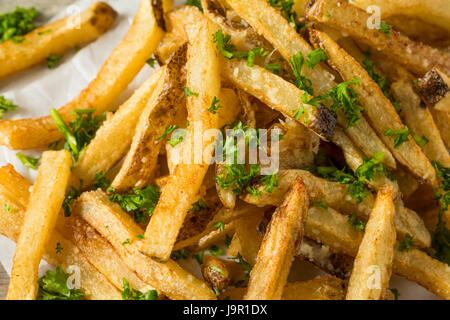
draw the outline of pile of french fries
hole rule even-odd
[[[85,299],[123,299],[125,282],[136,291],[156,290],[160,299],[337,300],[381,300],[398,298],[389,284],[392,272],[415,282],[444,299],[450,299],[450,185],[450,55],[450,5],[448,1],[364,0],[201,0],[201,4],[173,7],[172,1],[142,0],[133,24],[92,82],[75,99],[57,111],[63,124],[75,120],[74,110],[95,110],[96,116],[108,111],[106,119],[86,146],[74,157],[69,148],[43,153],[37,179],[33,186],[10,165],[0,168],[0,234],[17,242],[7,299],[41,299],[38,269],[41,258],[64,270],[75,265],[80,269],[80,289]],[[95,3],[81,15],[81,30],[67,27],[67,18],[26,34],[23,44],[0,43],[0,77],[5,77],[43,61],[50,52],[61,53],[74,46],[93,40],[111,28],[117,13],[105,3]],[[193,164],[176,161],[177,155],[189,153],[201,133],[237,126],[245,131],[256,129],[278,130],[279,166],[271,175],[224,182],[224,177],[230,177],[232,165],[213,161],[216,136],[203,137],[201,161]],[[42,118],[0,121],[0,144],[14,150],[43,148],[61,139],[76,145],[51,115]],[[112,111],[113,103],[152,56],[161,65],[122,106]],[[117,198],[155,189],[159,196],[152,208],[144,207],[145,219],[138,220]],[[295,259],[303,259],[329,274],[302,282],[287,282]],[[202,270],[201,280],[178,264],[188,257],[196,258]],[[375,6],[381,14],[381,21],[373,28],[370,24]],[[250,175],[255,165],[243,164],[241,175]],[[177,128],[186,128],[185,134],[174,143]],[[99,174],[109,182],[98,186]],[[39,32],[50,28],[54,31],[42,37]]]

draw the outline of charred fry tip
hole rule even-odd
[[[450,90],[448,86],[444,80],[436,69],[432,69],[421,78],[419,78],[417,83],[414,86],[415,91],[422,97],[426,104],[433,106],[443,98],[447,95]]]
[[[152,0],[152,5],[156,21],[157,25],[164,31],[167,31],[166,24],[164,17],[164,13],[163,2],[162,0]]]
[[[325,139],[329,140],[333,137],[336,127],[337,123],[337,119],[333,115],[324,105],[320,104],[318,107],[315,121],[311,125],[311,129]]]

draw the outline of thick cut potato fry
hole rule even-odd
[[[355,0],[350,3],[366,10],[368,6],[375,5],[379,7],[383,18],[398,15],[402,15],[421,19],[431,24],[440,26],[450,32],[450,3],[445,0],[435,0],[431,2],[422,0],[397,0],[393,1],[385,0]]]
[[[245,300],[277,300],[281,299],[290,269],[296,252],[303,238],[303,226],[307,213],[309,205],[309,201],[306,188],[300,177],[292,185],[282,205],[276,209],[269,224],[258,254],[256,263],[252,270],[249,281],[247,294],[245,296]]]
[[[134,188],[142,188],[148,185],[154,177],[159,152],[165,140],[160,138],[164,133],[168,126],[172,124],[178,112],[184,105],[186,97],[184,92],[185,84],[184,70],[187,57],[187,45],[184,45],[173,55],[169,63],[163,72],[162,77],[140,118],[132,142],[131,147],[118,174],[110,185],[118,191],[125,191]]]
[[[96,173],[101,172],[107,172],[125,155],[131,144],[141,112],[147,105],[148,101],[159,82],[161,76],[167,68],[164,66],[157,71],[146,81],[141,86],[118,110],[112,117],[106,120],[97,132],[95,137],[83,151],[74,167],[71,179],[71,185],[78,187],[80,180],[83,180],[83,186],[88,187],[92,185]]]
[[[265,103],[270,107],[282,113],[286,116],[294,119],[311,130],[324,139],[330,139],[334,132],[336,125],[336,119],[325,106],[314,107],[303,102],[302,97],[305,92],[299,89],[293,84],[288,82],[271,72],[258,66],[249,67],[245,61],[234,60],[228,61],[221,60],[224,62],[222,69],[222,75],[232,83]],[[304,113],[298,111],[300,107],[304,107]],[[298,112],[299,116],[295,116]]]
[[[313,50],[309,44],[304,40],[277,10],[269,5],[267,1],[253,0],[227,0],[233,9],[242,17],[256,30],[269,40],[274,47],[279,50],[282,56],[288,61],[300,51],[304,57]],[[385,159],[384,163],[391,168],[396,168],[396,164],[392,155],[370,126],[365,119],[361,119],[356,125],[347,129],[348,135],[359,148],[363,151],[366,156],[373,157],[377,152],[381,152],[385,153]],[[302,68],[302,72],[311,82],[316,95],[325,95],[335,86],[334,77],[323,65],[318,65],[313,69],[306,67]],[[347,126],[348,121],[342,113],[339,113],[337,119],[339,124],[343,127]]]
[[[198,279],[183,269],[176,263],[170,259],[164,263],[158,262],[142,254],[138,250],[138,236],[142,236],[143,230],[133,221],[132,217],[123,211],[119,205],[110,202],[107,195],[99,190],[95,192],[85,193],[75,202],[72,214],[79,215],[108,240],[108,241],[115,249],[129,269],[136,273],[141,280],[153,286],[171,299],[183,299],[187,300],[196,299],[215,299],[215,295],[206,283]],[[129,242],[129,244],[124,244],[124,242]]]
[[[378,134],[386,144],[399,162],[408,168],[414,174],[419,178],[430,183],[433,186],[437,186],[437,176],[430,162],[411,136],[408,136],[408,141],[399,145],[395,145],[396,136],[385,136],[386,130],[403,130],[405,127],[390,101],[384,95],[377,84],[373,80],[362,66],[326,34],[317,30],[310,30],[310,39],[316,48],[322,48],[329,58],[329,62],[341,75],[345,81],[350,81],[356,77],[360,82],[360,86],[355,86],[354,89],[359,95],[359,100],[364,107],[364,111],[369,120]]]
[[[308,217],[305,224],[305,236],[321,243],[328,245],[330,249],[338,253],[356,257],[363,236],[363,233],[354,229],[348,221],[348,217],[342,215],[329,207],[328,210],[318,207],[311,207],[308,213]],[[450,299],[450,273],[446,264],[432,258],[425,253],[417,249],[411,249],[407,252],[402,252],[395,250],[394,255],[393,268],[393,272],[419,284],[426,288],[435,294],[445,299]]]
[[[291,184],[298,178],[302,178],[306,186],[311,202],[323,201],[328,206],[348,215],[355,213],[362,219],[367,220],[374,205],[374,198],[372,194],[368,195],[361,203],[357,203],[356,199],[352,199],[347,186],[316,177],[309,172],[302,170],[287,170],[279,172],[278,186],[271,194],[264,190],[265,184],[257,184],[252,187],[261,192],[259,196],[256,198],[249,194],[243,194],[242,199],[248,203],[260,206],[267,205],[277,206],[281,203]],[[413,211],[397,203],[396,208],[395,225],[397,229],[397,234],[402,240],[408,232],[414,238],[417,246],[426,248],[430,246],[431,242],[431,237],[421,218]]]
[[[263,211],[261,211],[261,214],[251,216],[247,218],[237,225],[231,242],[227,251],[227,255],[233,257],[237,257],[239,253],[244,259],[252,265],[255,265],[258,253],[263,237],[257,230],[257,228],[263,216]]]
[[[389,31],[389,36],[378,29],[369,29],[368,22],[371,18],[370,14],[346,1],[338,0],[317,0],[308,5],[307,12],[307,18],[336,28],[348,34],[359,41],[376,49],[382,52],[417,75],[421,75],[425,73],[432,67],[439,67],[445,73],[450,74],[450,58],[439,50],[411,40],[407,37],[395,31]]]
[[[394,98],[399,104],[401,108],[403,117],[407,126],[416,134],[420,137],[424,137],[429,141],[422,148],[424,152],[430,160],[438,161],[443,165],[450,168],[450,156],[445,146],[444,142],[438,129],[428,108],[423,105],[418,95],[414,92],[412,82],[409,80],[402,80],[392,84],[391,89]]]
[[[394,247],[396,239],[396,234],[394,224],[395,211],[392,192],[392,187],[387,186],[380,189],[372,212],[365,228],[365,233],[357,253],[354,264],[347,291],[346,300],[380,300],[384,298],[388,287],[392,271],[392,265],[394,254]]]
[[[112,53],[105,63],[95,79],[73,100],[58,110],[64,121],[69,122],[74,118],[73,109],[96,109],[99,115],[109,109],[145,64],[162,39],[164,26],[162,18],[162,8],[161,1],[142,0],[132,26],[125,37]],[[0,122],[0,144],[12,149],[29,149],[45,147],[63,137],[50,115],[39,118],[35,118],[15,120],[5,120]]]
[[[81,280],[81,286],[89,299],[102,300],[121,299],[118,290],[122,290],[123,284],[122,279],[126,278],[132,287],[142,291],[148,290],[149,285],[143,282],[125,266],[118,255],[107,241],[97,235],[94,229],[77,217],[67,218],[60,216],[50,242],[46,247],[44,259],[51,264],[61,266],[64,270],[71,265],[75,265],[80,268]],[[0,209],[0,233],[15,241],[18,239],[30,193],[31,186],[30,182],[15,171],[12,166],[0,167],[0,207],[4,208],[6,204],[11,208],[9,212]],[[58,242],[63,249],[61,252],[54,251]],[[110,282],[117,288],[115,291]]]
[[[34,30],[24,36],[24,41],[20,43],[16,43],[9,41],[0,44],[0,64],[2,67],[0,70],[0,79],[7,76],[26,69],[43,61],[52,54],[62,54],[68,50],[88,42],[95,40],[112,27],[117,16],[117,12],[107,4],[103,2],[95,2],[85,11],[80,14],[76,22],[71,20],[75,17],[67,17]]]
[[[162,193],[160,199],[145,233],[145,239],[142,244],[141,250],[148,255],[165,261],[169,258],[185,218],[195,200],[212,159],[212,148],[215,137],[203,137],[205,132],[214,129],[218,129],[218,115],[208,111],[214,98],[220,95],[220,83],[219,60],[212,38],[213,30],[211,23],[205,19],[197,24],[186,26],[189,39],[187,70],[187,87],[193,92],[198,93],[198,96],[191,96],[187,98],[187,108],[190,122],[185,139],[181,145],[181,155],[188,155],[177,165],[171,178]]]
[[[9,300],[32,300],[36,299],[38,291],[37,276],[38,278],[38,267],[46,246],[55,227],[58,215],[64,199],[70,173],[70,167],[72,163],[71,156],[66,150],[56,152],[52,151],[44,152],[42,158],[42,162],[40,166],[38,176],[28,203],[23,226],[16,247],[7,298]]]
[[[337,128],[335,134],[332,139],[333,144],[334,143],[342,149],[345,159],[347,163],[354,173],[364,162],[364,157],[347,136],[344,130]],[[377,174],[372,181],[368,181],[367,184],[374,189],[378,190],[384,185],[388,185],[393,186],[394,198],[400,197],[399,191],[399,187],[395,181],[391,181],[388,177]]]
[[[287,283],[283,290],[281,300],[344,300],[345,296],[345,281],[332,276],[321,276],[308,281],[303,281]],[[247,288],[239,288],[231,287],[222,293],[220,298],[234,300],[242,300],[246,292]]]

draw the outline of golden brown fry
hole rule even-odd
[[[431,67],[438,67],[448,74],[450,73],[450,58],[439,50],[413,41],[398,32],[389,30],[389,36],[381,30],[375,28],[371,29],[367,26],[371,16],[370,14],[346,1],[338,0],[318,0],[312,2],[312,5],[307,8],[307,18],[336,28],[350,35],[365,44],[375,48],[418,75],[425,74]]]
[[[321,276],[308,281],[303,281],[287,283],[283,291],[282,300],[344,300],[345,296],[345,281],[332,276]],[[230,287],[221,294],[221,298],[233,300],[242,300],[246,292],[247,288],[240,288]]]
[[[126,36],[115,49],[105,63],[95,79],[73,100],[58,110],[62,118],[67,122],[71,121],[74,117],[73,110],[78,109],[96,109],[98,114],[110,109],[114,102],[142,68],[158,45],[163,35],[164,23],[162,19],[162,6],[161,1],[143,0],[133,23]],[[0,122],[0,144],[12,149],[29,149],[45,147],[63,137],[50,115],[45,117],[16,120],[5,120]]]
[[[94,2],[88,9],[81,13],[75,22],[73,17],[68,17],[43,26],[32,31],[25,35],[23,42],[17,43],[10,41],[6,41],[0,45],[0,64],[2,67],[0,70],[0,79],[7,76],[26,69],[43,61],[52,54],[62,54],[68,50],[88,42],[95,40],[112,27],[117,16],[117,12],[107,4],[103,2]]]
[[[136,273],[141,280],[153,286],[171,299],[215,299],[215,295],[204,282],[198,279],[183,269],[176,263],[170,259],[164,263],[158,262],[142,254],[138,250],[138,246],[137,242],[141,241],[138,236],[142,236],[143,230],[133,221],[132,217],[123,211],[119,205],[110,202],[107,195],[100,191],[83,193],[80,198],[75,202],[72,214],[79,215],[108,240],[108,241],[115,249],[129,269]]]
[[[280,13],[278,10],[270,6],[267,1],[253,0],[227,0],[234,10],[242,17],[256,30],[265,36],[281,54],[287,61],[300,52],[304,57],[313,50],[309,44],[303,39]],[[365,119],[361,119],[356,125],[347,129],[347,133],[353,141],[364,153],[367,157],[372,157],[378,152],[382,152],[386,155],[384,163],[391,168],[396,168],[396,164],[392,155],[370,126]],[[334,81],[334,76],[321,65],[317,65],[314,69],[307,67],[302,67],[302,74],[311,81],[315,95],[326,95],[336,84]],[[348,121],[344,115],[339,113],[337,119],[339,124],[343,127],[347,126]],[[254,82],[250,80],[249,85]]]
[[[212,148],[215,137],[203,137],[204,133],[212,129],[218,129],[218,115],[207,110],[212,106],[214,97],[219,97],[220,91],[220,82],[219,59],[212,39],[213,29],[211,23],[205,19],[199,23],[187,27],[189,39],[187,70],[187,87],[193,92],[198,93],[198,96],[191,96],[187,98],[188,120],[192,122],[188,127],[186,137],[182,143],[181,154],[186,155],[176,167],[171,179],[161,195],[160,199],[145,233],[145,238],[141,248],[144,253],[152,257],[156,257],[165,261],[169,258],[185,217],[195,200],[212,159]],[[199,135],[203,145],[198,146]]]
[[[37,298],[38,288],[37,277],[38,279],[38,267],[46,246],[56,225],[56,221],[64,199],[70,173],[70,167],[72,163],[71,155],[66,151],[48,151],[43,153],[42,160],[39,170],[38,176],[28,203],[25,218],[17,244],[13,264],[7,298],[9,300],[33,300]]]
[[[268,105],[270,107],[282,113],[286,116],[294,119],[311,130],[324,139],[330,139],[333,135],[336,124],[336,119],[325,106],[314,107],[304,102],[301,98],[305,92],[299,89],[293,84],[265,69],[259,66],[249,67],[245,61],[234,60],[228,61],[223,60],[222,75],[238,87],[249,93]]]
[[[123,283],[121,279],[126,278],[132,287],[142,291],[148,290],[149,285],[143,282],[132,272],[128,269],[108,242],[96,234],[94,229],[77,217],[64,218],[60,216],[53,234],[44,254],[44,259],[51,264],[60,266],[65,270],[68,266],[75,265],[80,268],[81,280],[81,287],[84,293],[89,294],[88,299],[102,300],[121,299],[118,290],[122,290]],[[30,195],[31,183],[16,172],[12,166],[0,167],[0,208],[10,207],[10,211],[0,210],[0,233],[15,241],[19,238],[19,232],[24,220],[25,210]],[[56,252],[57,243],[63,248],[61,252]],[[117,288],[115,290],[112,284]]]
[[[352,256],[356,256],[358,249],[363,237],[363,233],[354,229],[348,221],[348,217],[342,215],[330,208],[326,209],[318,207],[312,207],[309,211],[305,226],[305,236],[306,236],[316,241],[328,245],[334,252]],[[450,299],[450,273],[446,264],[432,258],[425,253],[417,249],[411,249],[407,252],[394,251],[393,272],[423,286],[435,294],[445,299]]]
[[[394,1],[384,0],[355,0],[350,3],[366,10],[367,6],[375,5],[379,7],[383,18],[396,15],[403,15],[409,17],[415,17],[434,25],[438,25],[447,30],[450,31],[450,3],[445,0],[426,1],[420,0],[398,0]]]
[[[150,99],[146,107],[143,111],[137,125],[135,134],[132,141],[130,149],[119,172],[116,176],[111,185],[114,188],[119,191],[125,191],[134,188],[142,188],[148,185],[154,177],[157,161],[157,157],[165,139],[161,138],[168,126],[172,124],[179,110],[183,107],[186,97],[184,91],[185,85],[184,68],[186,63],[187,45],[180,48],[172,57]]]
[[[445,166],[450,167],[450,156],[445,146],[444,142],[429,110],[425,105],[423,105],[419,97],[414,91],[412,83],[410,80],[402,80],[392,84],[391,89],[393,96],[400,106],[403,117],[407,126],[411,129],[413,133],[418,135],[418,138],[426,138],[427,143],[422,148],[424,152],[430,160],[438,161]]]
[[[394,254],[394,247],[396,239],[396,234],[394,224],[395,211],[392,192],[392,187],[385,186],[379,190],[376,201],[368,222],[367,222],[364,235],[356,256],[347,291],[346,300],[379,300],[384,298],[388,287],[392,271],[392,265]]]
[[[411,136],[408,136],[408,142],[405,142],[400,145],[394,143],[398,136],[385,136],[386,130],[403,130],[405,127],[390,101],[384,95],[377,84],[373,80],[362,66],[326,34],[317,30],[310,30],[310,39],[316,48],[322,48],[328,56],[329,62],[341,75],[346,82],[356,78],[360,81],[360,85],[353,88],[358,94],[359,100],[364,107],[365,113],[376,131],[392,152],[398,161],[407,167],[418,177],[423,180],[428,182],[433,186],[437,186],[437,176],[430,162]]]
[[[255,265],[259,249],[263,239],[263,235],[262,235],[256,230],[262,218],[263,212],[261,209],[261,213],[256,215],[250,216],[245,219],[241,219],[241,222],[236,225],[236,229],[231,242],[227,251],[227,255],[233,257],[237,257],[239,253],[244,259],[252,265]]]
[[[297,249],[303,237],[303,225],[306,218],[309,205],[309,201],[306,188],[300,177],[292,185],[282,205],[276,209],[269,224],[258,254],[256,263],[252,270],[249,281],[247,294],[245,295],[245,299],[250,300],[274,300],[281,299],[290,269]]]
[[[365,197],[361,203],[351,198],[347,185],[331,182],[325,179],[319,178],[304,170],[285,170],[279,172],[278,187],[274,189],[272,193],[265,191],[265,185],[261,184],[257,184],[252,187],[261,192],[257,198],[249,194],[245,194],[241,197],[246,202],[260,206],[265,205],[279,205],[290,186],[298,177],[302,178],[306,186],[311,202],[316,202],[323,201],[327,206],[335,209],[347,215],[351,215],[355,212],[360,219],[367,220],[374,205],[374,198],[372,194]],[[395,225],[397,229],[397,234],[402,240],[407,233],[414,236],[416,245],[426,248],[430,246],[431,242],[431,237],[421,218],[413,211],[400,204],[396,204],[396,208]]]
[[[74,167],[71,179],[71,185],[78,187],[80,180],[83,180],[83,186],[88,187],[92,185],[96,173],[101,172],[107,173],[125,154],[130,147],[141,112],[146,107],[147,103],[166,68],[165,65],[157,71],[146,81],[141,86],[118,110],[111,118],[107,119],[99,129],[94,138],[82,152]]]

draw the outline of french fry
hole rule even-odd
[[[399,104],[401,108],[403,117],[408,127],[420,138],[425,137],[428,141],[422,148],[427,157],[431,160],[437,161],[445,166],[450,167],[450,156],[445,146],[444,142],[438,129],[428,108],[422,104],[420,99],[414,91],[412,83],[409,79],[392,83],[391,90],[395,99]]]
[[[379,7],[383,17],[388,17],[396,15],[403,15],[409,17],[415,17],[434,25],[438,25],[450,32],[450,4],[444,0],[438,0],[431,2],[419,0],[398,0],[394,1],[382,0],[354,0],[352,4],[364,9],[371,5],[375,5]]]
[[[273,46],[280,51],[281,55],[288,61],[300,51],[304,57],[313,50],[309,44],[304,40],[277,10],[269,5],[267,1],[251,0],[227,0],[231,7],[253,27],[272,43]],[[386,155],[384,163],[391,168],[396,168],[396,164],[392,155],[370,126],[365,119],[361,119],[356,125],[348,128],[347,132],[349,136],[353,141],[364,153],[367,157],[372,157],[378,152],[382,152]],[[317,65],[314,69],[308,68],[303,68],[302,72],[311,82],[316,95],[326,95],[336,84],[334,81],[334,76],[321,65]],[[337,120],[342,127],[346,127],[348,121],[342,114],[338,114]]]
[[[303,238],[303,226],[309,205],[309,201],[306,188],[300,177],[292,185],[282,205],[275,210],[259,250],[256,263],[251,272],[249,281],[247,294],[245,296],[245,300],[272,300],[281,299],[287,279],[294,257],[295,253]]]
[[[61,266],[64,270],[73,264],[80,268],[81,286],[89,299],[98,300],[119,300],[123,284],[122,279],[126,278],[132,287],[142,291],[148,290],[149,285],[143,282],[123,264],[120,258],[107,241],[95,234],[95,230],[77,217],[64,218],[60,216],[53,234],[44,254],[44,259],[51,264]],[[30,195],[31,183],[16,172],[12,166],[0,167],[0,207],[10,206],[10,211],[0,210],[0,233],[15,241],[19,238],[20,230],[24,219],[26,207]],[[56,252],[57,242],[63,248],[61,252]],[[116,288],[112,287],[112,283]]]
[[[101,191],[83,193],[80,198],[75,202],[72,214],[80,216],[85,220],[111,244],[129,269],[136,273],[141,280],[153,286],[171,299],[182,299],[186,300],[197,299],[215,299],[215,295],[206,283],[198,279],[183,269],[176,263],[170,259],[164,263],[158,262],[140,253],[138,249],[138,236],[142,236],[143,230],[133,221],[132,217],[123,211],[119,205],[110,202],[107,195]]]
[[[328,62],[336,68],[346,82],[356,78],[360,80],[360,86],[355,86],[354,89],[359,95],[359,100],[364,107],[365,114],[369,119],[374,128],[399,162],[411,170],[411,172],[421,179],[428,182],[433,186],[437,186],[437,177],[430,162],[411,136],[408,136],[408,141],[399,145],[394,144],[396,137],[384,135],[387,130],[403,130],[405,127],[390,101],[386,98],[377,85],[362,66],[326,34],[317,30],[310,30],[310,39],[316,48],[322,48],[329,58]]]
[[[161,76],[167,68],[164,66],[157,71],[146,81],[141,86],[118,110],[113,116],[105,121],[89,144],[82,152],[78,160],[75,164],[71,178],[71,185],[78,187],[80,180],[83,180],[83,186],[88,187],[92,185],[96,173],[101,172],[107,172],[125,155],[131,144],[140,115],[142,111],[146,106],[148,101],[159,82]]]
[[[348,217],[342,215],[329,207],[328,210],[318,207],[312,207],[309,211],[305,226],[305,236],[321,243],[328,245],[334,252],[351,256],[356,256],[363,237],[363,233],[354,229],[348,221]],[[450,274],[448,271],[448,265],[430,257],[425,253],[417,249],[412,248],[407,252],[394,251],[393,272],[419,284],[426,288],[435,294],[445,299],[450,299]]]
[[[323,139],[330,139],[333,135],[336,124],[336,120],[327,108],[322,105],[315,107],[303,102],[302,97],[305,92],[299,89],[293,84],[287,81],[267,70],[259,66],[249,67],[245,61],[233,60],[229,61],[223,61],[222,74],[224,77],[238,87],[249,93],[268,105],[270,107],[297,121],[310,129]],[[303,107],[304,112],[296,116],[296,114],[300,107]]]
[[[161,78],[139,120],[131,145],[130,149],[119,172],[116,176],[111,185],[114,188],[119,191],[125,191],[134,188],[142,188],[148,185],[154,177],[159,152],[165,140],[161,138],[168,126],[171,125],[179,110],[183,105],[186,98],[184,91],[185,85],[185,79],[183,76],[183,71],[186,63],[187,45],[180,48],[172,57],[168,65],[164,70]]]
[[[117,16],[117,12],[107,4],[103,2],[95,2],[86,10],[77,17],[77,22],[73,21],[75,17],[68,17],[43,26],[32,31],[25,35],[23,42],[17,43],[10,41],[6,41],[0,45],[0,63],[2,67],[0,71],[0,79],[45,61],[46,58],[52,54],[62,54],[68,50],[88,42],[95,40],[112,27]]]
[[[182,154],[188,154],[192,162],[193,148],[199,148],[194,153],[193,164],[181,163],[177,165],[171,179],[161,195],[160,199],[145,233],[145,238],[141,248],[144,253],[152,257],[157,257],[165,262],[169,258],[185,217],[198,193],[212,158],[212,147],[215,137],[206,137],[200,147],[195,142],[194,132],[201,135],[211,129],[218,129],[218,115],[208,112],[214,97],[219,97],[220,91],[220,83],[219,60],[212,39],[213,29],[209,21],[205,19],[198,24],[187,26],[189,38],[187,70],[187,87],[193,92],[198,93],[198,96],[191,96],[187,98],[188,119],[193,122],[188,128],[186,137],[182,144]],[[186,162],[184,158],[181,162]]]
[[[333,144],[334,143],[342,149],[345,159],[351,170],[355,172],[364,162],[364,158],[359,151],[341,128],[337,128],[335,134],[332,139]],[[380,190],[378,189],[387,184],[393,188],[394,198],[396,199],[400,196],[399,191],[399,187],[395,181],[391,181],[388,177],[377,174],[372,181],[367,182],[369,186],[376,190]]]
[[[349,282],[346,298],[346,300],[378,300],[383,299],[386,293],[391,275],[396,235],[394,224],[395,209],[393,199],[393,192],[392,187],[387,186],[380,189],[372,212],[365,228],[364,236],[358,250]],[[375,275],[375,281],[371,281]]]
[[[361,203],[357,203],[356,199],[352,199],[347,186],[316,177],[307,171],[301,170],[285,170],[279,172],[278,183],[278,187],[274,189],[272,193],[265,192],[263,184],[257,184],[252,187],[261,192],[259,196],[256,198],[249,194],[244,194],[241,198],[248,203],[260,206],[267,205],[271,205],[276,206],[280,204],[290,185],[298,178],[302,178],[307,189],[311,202],[323,201],[326,205],[347,215],[351,215],[354,213],[363,220],[367,220],[375,202],[372,194],[365,197]],[[408,233],[414,237],[416,245],[425,248],[429,247],[431,243],[431,237],[421,218],[413,211],[400,204],[396,204],[396,209],[395,224],[398,236],[403,239]]]
[[[72,163],[71,156],[66,150],[56,152],[50,151],[43,153],[42,160],[39,170],[38,176],[28,203],[25,218],[17,244],[11,274],[11,280],[9,285],[7,299],[10,300],[33,300],[37,298],[38,288],[38,267],[46,246],[50,238],[56,223],[56,221],[64,199],[70,173],[70,167]]]
[[[247,219],[240,219],[243,221],[236,225],[236,229],[231,242],[227,251],[227,255],[233,257],[237,257],[239,253],[244,259],[252,265],[255,265],[259,249],[263,239],[263,237],[257,230],[258,225],[261,221],[263,212],[260,214],[255,215],[245,218]]]
[[[413,41],[398,32],[389,30],[389,34],[385,34],[382,30],[375,28],[369,29],[367,21],[370,20],[371,15],[358,7],[352,5],[346,1],[338,0],[317,0],[308,5],[306,14],[308,19],[322,23],[333,27],[345,32],[357,40],[382,52],[417,75],[421,75],[427,72],[431,67],[440,67],[444,73],[450,74],[450,58],[439,50]]]
[[[162,5],[161,0],[154,1],[148,0],[143,0],[133,23],[126,36],[115,49],[105,63],[95,79],[72,101],[62,107],[58,111],[64,121],[69,122],[74,118],[73,109],[95,109],[98,114],[108,110],[122,92],[134,78],[141,69],[157,47],[163,35],[164,26],[162,18]],[[63,137],[50,115],[39,118],[35,118],[15,120],[4,120],[0,122],[0,144],[15,150],[45,147]]]
[[[283,290],[281,300],[344,300],[345,296],[345,282],[342,280],[332,276],[320,276],[308,281],[300,281],[287,283]],[[231,287],[223,292],[220,298],[234,300],[242,300],[246,292],[247,288],[239,288]]]

